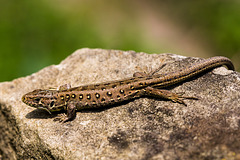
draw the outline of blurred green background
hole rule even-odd
[[[131,1],[123,0],[119,1],[111,0],[94,1],[92,0],[70,0],[66,1],[60,0],[42,0],[38,1],[28,0],[0,0],[0,70],[1,74],[0,81],[9,81],[19,77],[28,75],[37,71],[49,65],[58,63],[76,50],[84,47],[93,48],[132,50],[150,53],[174,53],[189,56],[208,57],[216,55],[223,55],[232,59],[238,70],[240,69],[240,5],[239,1],[229,0],[207,0],[200,1],[180,0],[170,0],[166,1],[156,0],[135,0]]]

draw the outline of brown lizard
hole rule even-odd
[[[138,72],[134,74],[132,78],[129,78],[121,80],[95,84],[87,85],[71,88],[70,84],[61,86],[56,89],[50,89],[46,90],[40,89],[35,90],[26,94],[22,97],[22,101],[28,105],[40,109],[44,109],[50,113],[55,111],[59,111],[63,110],[67,112],[67,114],[63,120],[63,117],[59,118],[60,121],[65,121],[73,120],[76,116],[76,111],[86,108],[95,108],[118,103],[139,97],[144,96],[169,99],[171,101],[186,105],[183,99],[198,99],[194,97],[187,97],[176,94],[171,92],[167,90],[161,89],[174,84],[184,81],[201,73],[223,65],[226,65],[228,69],[234,70],[234,67],[231,61],[227,58],[218,56],[219,57],[214,57],[204,60],[180,70],[164,74],[159,74],[153,75],[156,73],[152,71],[152,74],[146,74]]]

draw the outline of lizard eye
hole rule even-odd
[[[55,106],[54,105],[54,101],[51,101],[50,106],[51,107]]]

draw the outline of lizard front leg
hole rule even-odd
[[[148,73],[144,72],[135,72],[133,75],[133,77],[145,77],[152,76],[159,71],[164,67],[165,67],[166,63],[162,63],[158,68]]]
[[[186,106],[187,106],[185,102],[182,100],[186,99],[190,99],[197,100],[199,99],[195,97],[192,97],[182,96],[171,92],[167,90],[154,88],[150,87],[147,87],[143,90],[145,91],[145,95],[153,97],[167,99],[172,101],[176,103],[182,104]]]
[[[59,121],[64,123],[68,121],[70,121],[76,118],[76,109],[77,111],[76,104],[73,102],[71,102],[67,104],[66,107],[66,114],[61,114],[54,119],[54,121]]]

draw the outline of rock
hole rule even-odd
[[[81,85],[122,79],[129,77],[136,71],[149,71],[158,67],[163,61],[168,64],[158,72],[163,73],[177,70],[200,60],[196,58],[191,58],[170,54],[154,54],[136,53],[132,51],[105,50],[99,49],[80,49],[68,57],[59,64],[47,67],[34,74],[8,82],[0,83],[0,134],[0,159],[28,159],[32,158],[41,159],[225,159],[236,159],[240,157],[240,76],[238,72],[229,71],[223,67],[217,68],[212,71],[170,88],[175,93],[182,93],[186,96],[195,96],[200,100],[186,100],[187,106],[165,100],[148,98],[141,98],[106,109],[86,110],[78,112],[75,120],[65,123],[60,123],[52,120],[58,113],[49,114],[45,111],[32,108],[21,102],[22,95],[35,89],[42,88],[46,89],[69,83],[74,87]]]

